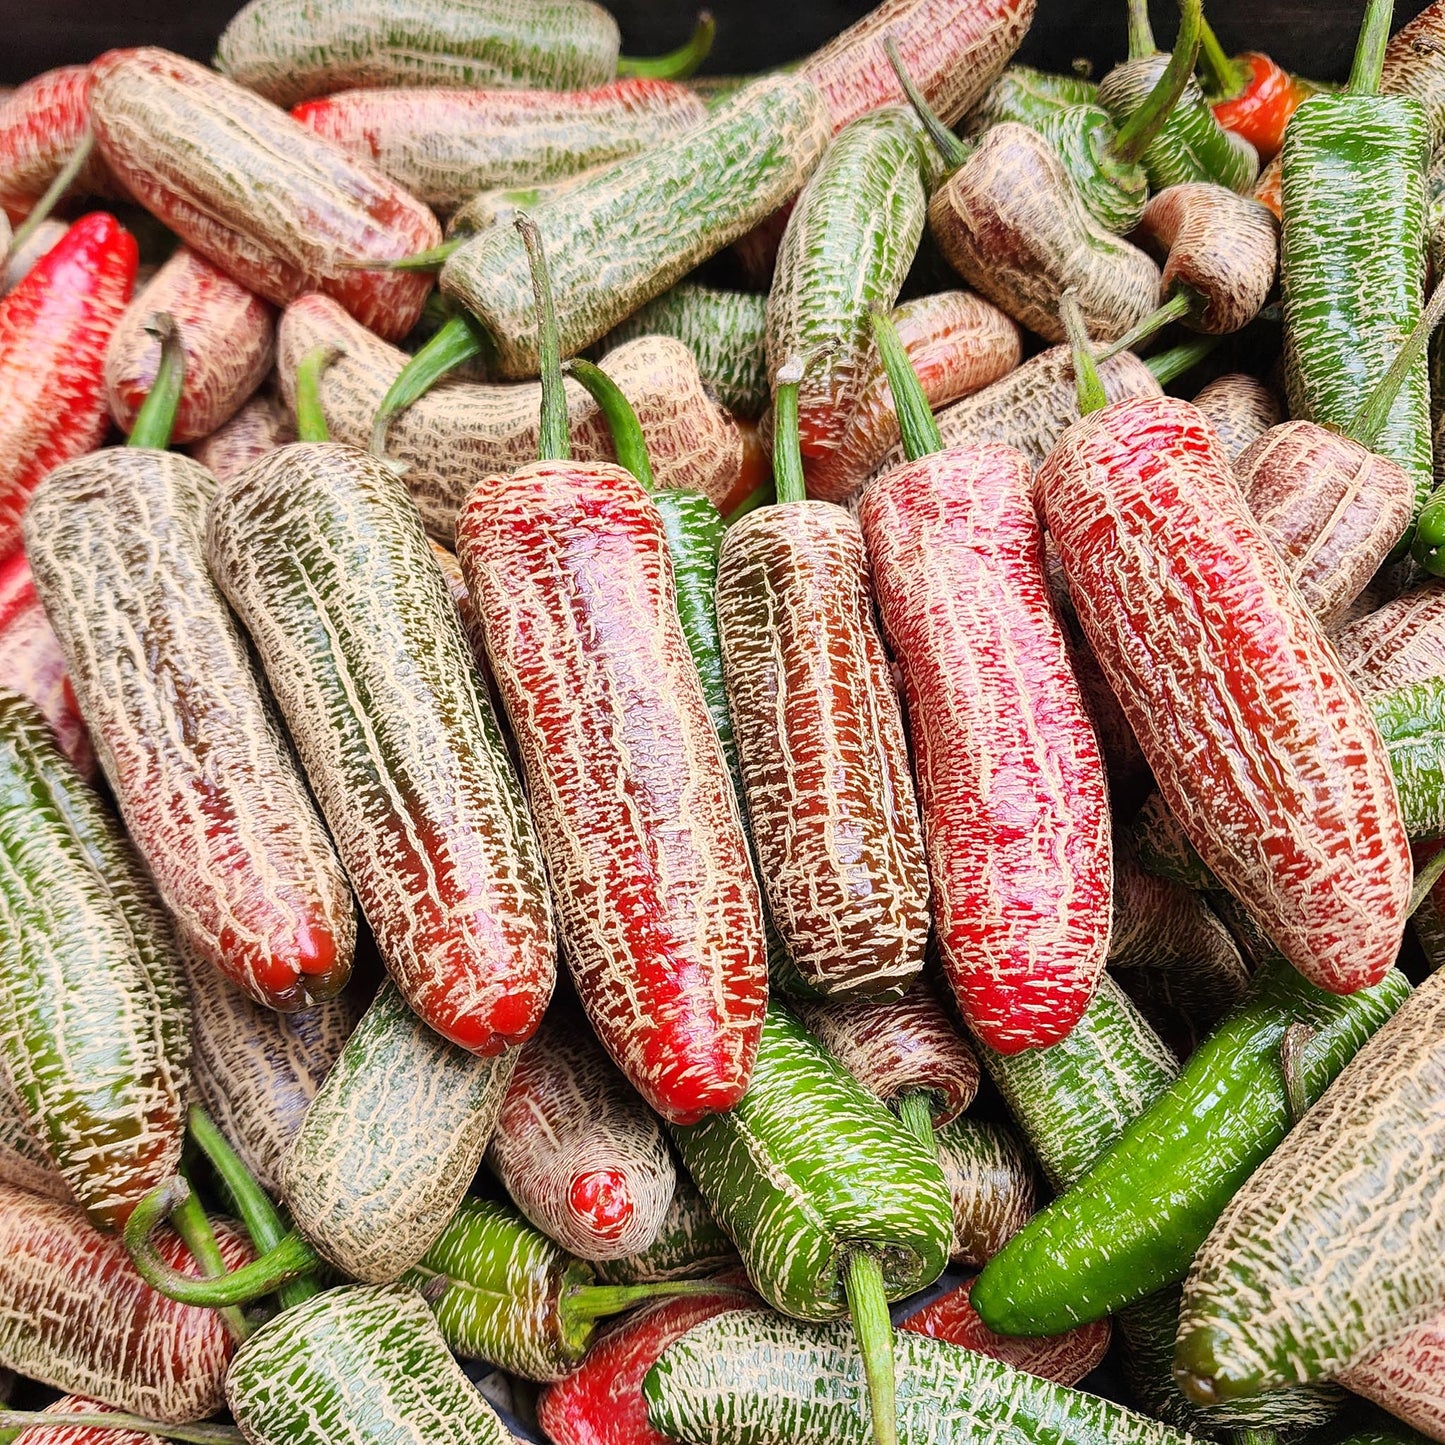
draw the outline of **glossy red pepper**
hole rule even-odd
[[[79,220],[0,304],[0,560],[18,547],[20,519],[30,492],[52,467],[99,447],[108,427],[103,376],[104,355],[111,334],[132,294],[138,260],[135,241],[110,214],[94,213]]]
[[[1271,160],[1282,146],[1285,129],[1295,110],[1316,91],[1316,87],[1291,75],[1265,54],[1249,51],[1235,58],[1234,67],[1242,73],[1243,88],[1236,94],[1212,103],[1212,110],[1220,125],[1251,143],[1259,153],[1262,163]]]

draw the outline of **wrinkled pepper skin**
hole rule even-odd
[[[89,122],[87,98],[90,81],[90,66],[72,65],[49,70],[24,82],[0,103],[0,206],[14,222],[22,219],[45,192],[83,138]],[[73,189],[85,194],[106,188],[107,175],[104,160],[93,151]]]
[[[219,482],[227,482],[271,452],[297,441],[294,417],[279,399],[264,391],[244,404],[230,420],[191,445],[190,453]]]
[[[526,807],[445,583],[405,487],[387,466],[357,448],[332,443],[284,447],[216,491],[208,519],[207,554],[212,573],[251,636],[322,813],[389,971],[412,1006],[431,1027],[462,1048],[489,1056],[527,1039],[539,1024],[555,981],[555,944],[541,859]]]
[[[369,164],[358,162],[260,97],[202,66],[159,48],[112,51],[94,64],[89,107],[99,149],[127,189],[192,248],[255,294],[281,306],[305,291],[320,290],[341,302],[360,322],[389,340],[404,335],[419,317],[430,283],[426,275],[356,269],[347,263],[405,255],[434,247],[442,236],[432,212]]]
[[[767,996],[761,902],[731,780],[680,621],[661,516],[639,483],[622,468],[604,463],[541,462],[479,482],[457,518],[457,551],[505,707],[518,743],[569,968],[592,1027],[633,1087],[667,1119],[688,1122],[736,1104],[748,1085]]]
[[[188,996],[169,928],[143,867],[101,800],[72,770],[34,706],[14,693],[0,693],[0,886],[7,926],[0,938],[0,1051],[27,1123],[97,1229],[118,1230],[141,1197],[176,1171],[183,1142],[190,1048]]]
[[[1088,1006],[1107,954],[1112,914],[1112,850],[1107,785],[1102,758],[1069,662],[1044,573],[1042,533],[1030,494],[1030,470],[1024,456],[1004,447],[973,447],[935,453],[882,475],[865,490],[859,509],[886,638],[903,675],[934,898],[934,922],[945,971],[968,1024],[988,1046],[1004,1053],[1051,1045],[1066,1036]]]
[[[137,267],[136,241],[107,213],[83,216],[0,304],[0,561],[20,544],[20,519],[31,492],[51,467],[99,447],[109,425],[103,383],[103,357],[111,335],[131,295]]]
[[[1235,372],[1222,375],[1205,384],[1191,400],[1209,421],[1232,464],[1253,443],[1284,420],[1279,399],[1264,382],[1247,373]]]
[[[1187,402],[1161,397],[1116,403],[1086,417],[1065,435],[1038,476],[1037,494],[1063,563],[1079,619],[1168,802],[1206,863],[1305,978],[1337,993],[1378,983],[1393,962],[1402,936],[1412,868],[1389,760],[1373,719],[1286,576],[1283,564],[1248,512],[1223,451],[1201,414]]]
[[[45,1407],[44,1414],[58,1416],[55,1425],[31,1426],[14,1437],[14,1445],[153,1445],[157,1438],[154,1434],[105,1427],[65,1425],[65,1415],[114,1413],[114,1407],[76,1395],[67,1395]]]
[[[609,1283],[626,1284],[697,1278],[717,1270],[739,1266],[739,1258],[731,1240],[719,1225],[685,1170],[679,1170],[676,1190],[653,1244],[638,1254],[621,1259],[596,1262],[598,1278]]]
[[[978,1267],[994,1256],[1034,1213],[1036,1201],[1033,1160],[1012,1130],[996,1123],[964,1116],[936,1129],[934,1136],[939,1160],[952,1201],[953,1227],[949,1261]]]
[[[1378,1404],[1392,1415],[1437,1440],[1445,1433],[1445,1317],[1438,1313],[1414,1330],[1345,1371],[1339,1379],[1349,1390]]]
[[[1408,684],[1445,676],[1445,587],[1437,582],[1427,582],[1400,594],[1378,609],[1340,629],[1334,639],[1341,660],[1355,684],[1367,696]]]
[[[122,816],[183,941],[260,1003],[289,1012],[335,994],[350,976],[356,921],[348,882],[255,670],[245,637],[208,570],[205,555],[206,513],[217,485],[197,461],[148,448],[113,448],[68,463],[50,473],[33,496],[25,521],[26,546],[38,588],[64,649],[76,693]]]

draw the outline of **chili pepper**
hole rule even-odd
[[[270,371],[274,356],[275,310],[200,256],[181,245],[130,304],[111,335],[105,358],[105,383],[110,412],[123,431],[130,432],[141,404],[154,386],[161,362],[161,343],[146,330],[151,316],[165,312],[176,320],[185,354],[184,383],[173,430],[174,444],[193,441],[216,430],[240,408]]]
[[[421,255],[412,257],[407,263],[419,269],[437,270],[462,242],[498,226],[512,225],[519,214],[533,210],[542,203],[565,194],[607,167],[599,167],[596,172],[588,170],[551,183],[507,188],[491,188],[478,191],[448,219],[446,230],[447,240],[428,257]]]
[[[818,90],[804,78],[780,75],[753,82],[696,128],[599,172],[531,213],[558,265],[559,341],[567,355],[582,349],[739,236],[798,189],[825,148],[828,135],[825,106]],[[461,246],[446,262],[440,274],[440,288],[474,313],[495,345],[498,373],[505,378],[535,375],[539,370],[526,257],[513,231],[495,227]],[[607,236],[606,264],[602,266],[590,237]]]
[[[111,168],[138,200],[196,251],[255,294],[282,306],[304,291],[320,290],[341,302],[358,320],[388,339],[402,336],[418,318],[427,289],[426,279],[402,273],[358,270],[349,264],[436,245],[441,236],[432,212],[379,172],[312,133],[270,103],[200,65],[156,47],[111,52],[94,65],[89,107],[99,146]]]
[[[617,74],[648,74],[661,79],[684,79],[705,58],[712,39],[712,18],[703,11],[691,40],[677,52],[651,60],[618,59],[618,25],[603,8],[586,0],[550,0],[520,8],[503,0],[468,0],[461,4],[437,5],[434,0],[329,1],[302,4],[295,0],[253,0],[232,17],[218,43],[217,66],[228,76],[282,106],[360,86],[536,87],[560,91],[601,85]]]
[[[833,996],[879,993],[906,982],[920,972],[928,928],[928,881],[900,710],[869,599],[864,539],[855,520],[831,504],[805,499],[795,406],[800,364],[777,373],[778,421],[773,446],[778,501],[748,514],[726,531],[719,559],[716,600],[729,700],[768,913],[793,966],[809,986]]]
[[[1097,95],[1097,84],[1079,75],[1054,74],[1019,64],[1010,64],[965,115],[962,128],[966,135],[976,138],[994,125],[1003,122],[1016,122],[1037,127],[1048,117],[1073,106],[1093,104]]]
[[[267,392],[253,397],[240,408],[233,417],[191,445],[190,453],[219,482],[227,482],[270,453],[296,440],[294,419],[278,399]]]
[[[542,1232],[582,1259],[616,1258],[634,1255],[654,1242],[676,1185],[676,1173],[660,1126],[591,1037],[584,1019],[569,1012],[558,1017],[555,1011],[521,1051],[488,1148],[488,1163],[520,1210]]]
[[[853,120],[837,134],[797,199],[785,231],[768,300],[766,337],[768,372],[774,376],[793,356],[811,359],[798,388],[798,426],[805,478],[810,467],[831,457],[840,447],[859,396],[871,343],[868,321],[871,306],[893,307],[922,235],[926,204],[922,165],[922,132],[907,107],[889,106]]]
[[[1414,682],[1445,675],[1445,587],[1432,583],[1413,588],[1336,633],[1333,639],[1344,668],[1366,696]]]
[[[124,1409],[168,1422],[199,1419],[215,1412],[222,1404],[222,1382],[234,1342],[217,1312],[177,1304],[147,1286],[131,1265],[120,1239],[96,1233],[78,1208],[0,1184],[0,1364],[58,1389],[100,1399]],[[224,1263],[234,1266],[250,1258],[250,1251],[238,1235],[219,1223],[215,1229]],[[161,1258],[174,1269],[187,1263],[186,1245],[168,1231],[155,1244]]]
[[[92,744],[65,670],[65,660],[58,641],[41,605],[23,549],[16,549],[0,566],[0,676],[4,676],[6,687],[27,697],[40,710],[65,755],[82,778],[93,783],[96,769]]]
[[[739,1265],[738,1255],[729,1236],[722,1230],[685,1170],[677,1169],[677,1186],[656,1238],[647,1249],[628,1258],[596,1262],[596,1272],[602,1281],[618,1284],[650,1282],[676,1278],[693,1278]]]
[[[1225,129],[1252,145],[1262,163],[1272,160],[1281,147],[1285,130],[1296,108],[1319,90],[1318,86],[1289,74],[1267,56],[1257,51],[1247,51],[1230,60],[1207,21],[1201,29],[1201,59],[1211,94],[1211,106],[1216,120]]]
[[[71,1445],[155,1445],[156,1435],[119,1427],[125,1424],[142,1424],[135,1417],[120,1415],[110,1405],[69,1394],[52,1403],[42,1412],[19,1412],[0,1408],[0,1426],[12,1426],[0,1435],[7,1445]],[[227,1437],[212,1434],[203,1426],[199,1438],[222,1443]],[[182,1425],[173,1439],[193,1438]],[[14,1424],[25,1424],[29,1427],[16,1431]],[[104,1426],[94,1423],[101,1420],[112,1422]]]
[[[988,1326],[1012,1334],[1047,1334],[1104,1317],[1180,1279],[1224,1207],[1355,1054],[1409,996],[1409,982],[1394,969],[1377,985],[1342,999],[1315,988],[1282,961],[1262,972],[1248,1001],[1198,1048],[1172,1086],[1126,1129],[1117,1144],[1071,1189],[1037,1215],[983,1270],[970,1298]],[[1306,1042],[1287,1056],[1281,1051],[1302,1034]]]
[[[1088,1324],[1051,1337],[1028,1339],[995,1334],[985,1326],[969,1302],[968,1293],[973,1281],[971,1277],[900,1321],[899,1329],[941,1340],[998,1360],[1028,1374],[1066,1386],[1074,1386],[1101,1363],[1110,1343],[1111,1329],[1108,1320]]]
[[[1226,1207],[1196,1256],[1186,1285],[1175,1355],[1175,1381],[1188,1398],[1206,1403],[1339,1374],[1433,1314],[1440,1307],[1442,1250],[1440,1197],[1426,1183],[1439,1144],[1442,1040],[1445,1035],[1445,976],[1434,974],[1424,982],[1364,1047]],[[1271,1307],[1290,1299],[1290,1310]]]
[[[0,1065],[0,1183],[70,1204],[75,1204],[74,1196],[25,1120],[21,1104],[14,1093],[7,1071]]]
[[[655,1302],[636,1312],[597,1340],[579,1366],[568,1375],[547,1385],[539,1395],[537,1411],[540,1426],[554,1445],[667,1445],[668,1439],[649,1423],[642,1393],[642,1380],[664,1350],[697,1324],[750,1302],[733,1289],[716,1293]]]
[[[40,222],[28,239],[23,239],[18,246],[11,244],[6,251],[3,283],[0,287],[0,295],[8,295],[24,278],[38,261],[53,248],[69,229],[69,223],[59,220],[47,219]]]
[[[696,127],[708,115],[705,105],[686,87],[666,80],[623,79],[593,90],[365,89],[344,91],[295,106],[292,117],[359,159],[370,162],[419,199],[440,210],[453,211],[484,189],[551,182],[622,158]]]
[[[1250,142],[1222,127],[1196,81],[1191,76],[1163,126],[1144,151],[1143,162],[1152,188],[1159,190],[1188,182],[1211,182],[1242,193],[1253,184],[1259,169],[1259,157]],[[1098,103],[1123,127],[1155,87],[1171,60],[1157,52],[1147,12],[1147,0],[1129,0],[1129,59],[1109,72],[1099,86]]]
[[[1412,96],[1424,106],[1430,133],[1430,147],[1433,153],[1445,140],[1445,7],[1435,0],[1395,33],[1386,45],[1380,79],[1381,93]]]
[[[751,1086],[736,1108],[672,1132],[688,1171],[742,1254],[754,1287],[773,1308],[804,1319],[830,1319],[849,1312],[863,1357],[875,1439],[885,1445],[893,1439],[893,1367],[886,1299],[899,1298],[935,1279],[944,1267],[953,1227],[949,1193],[934,1153],[904,1127],[813,1040],[786,1011],[773,1002],[768,1011]]]
[[[136,417],[129,449],[107,449],[53,470],[34,494],[25,517],[26,548],[119,808],[185,943],[259,1002],[290,1011],[337,992],[349,976],[355,933],[354,911],[343,870],[271,715],[243,635],[206,569],[204,518],[216,484],[194,460],[164,451],[182,385],[183,353],[173,320],[165,319],[162,361],[150,402]]]
[[[902,671],[934,894],[935,925],[944,968],[968,1024],[989,1046],[1007,1053],[1058,1042],[1086,1009],[1107,953],[1112,886],[1108,801],[1102,759],[1074,680],[1042,567],[1042,536],[1030,494],[1029,466],[1021,454],[994,446],[944,451],[924,398],[890,327],[880,315],[875,326],[910,462],[873,480],[858,509],[886,636]]]
[[[479,482],[457,518],[458,553],[522,758],[574,982],[593,1029],[631,1083],[666,1118],[691,1120],[735,1103],[747,1086],[766,994],[760,902],[727,766],[678,614],[662,519],[640,483],[620,466],[567,462],[566,407],[546,294],[541,329],[545,346],[541,463]],[[602,775],[626,780],[616,788],[596,789]],[[528,249],[542,249],[529,229]]]
[[[1371,1355],[1343,1373],[1340,1380],[1354,1394],[1361,1395],[1388,1410],[1392,1416],[1427,1433],[1433,1440],[1445,1429],[1445,1390],[1442,1386],[1441,1362],[1445,1355],[1445,1319],[1438,1313],[1387,1347]]]
[[[426,1293],[449,1347],[462,1358],[483,1359],[530,1380],[559,1380],[583,1359],[600,1320],[657,1297],[707,1293],[717,1287],[684,1281],[626,1285],[598,1284],[590,1266],[526,1225],[507,1205],[468,1197],[407,1279]]]
[[[1393,961],[1403,930],[1410,877],[1408,848],[1385,749],[1366,706],[1339,668],[1273,548],[1249,515],[1222,449],[1202,417],[1189,403],[1166,397],[1103,405],[1102,389],[1089,385],[1087,344],[1080,329],[1081,409],[1088,414],[1060,442],[1037,478],[1037,495],[1061,557],[1081,623],[1169,804],[1207,864],[1307,979],[1341,993],[1377,983]]]
[[[88,133],[87,94],[91,76],[91,66],[75,65],[49,70],[26,81],[0,104],[0,205],[16,223],[23,219],[42,196]],[[102,158],[92,152],[74,186],[78,192],[92,194],[107,190],[108,174]]]
[[[1428,156],[1429,129],[1423,105],[1410,97],[1380,94],[1380,76],[1391,11],[1389,0],[1370,0],[1347,92],[1314,96],[1295,112],[1281,153],[1283,234],[1280,274],[1284,313],[1285,366],[1292,416],[1347,431],[1420,316],[1424,265],[1424,171]],[[1410,367],[1383,428],[1370,443],[1371,449],[1403,466],[1415,483],[1417,514],[1431,487],[1427,369],[1422,356]]]
[[[1021,359],[1021,335],[1016,323],[991,303],[968,291],[951,290],[906,301],[890,313],[931,407],[941,407],[972,394],[1014,371]],[[844,503],[858,491],[891,448],[899,444],[898,424],[886,375],[874,347],[865,354],[854,405],[840,444],[831,454],[813,459],[805,475],[810,497]]]
[[[962,1117],[938,1128],[928,1139],[935,1144],[952,1203],[953,1227],[949,1256],[952,1262],[979,1266],[999,1251],[1035,1210],[1034,1172],[1029,1157],[1011,1131],[991,1122]]]
[[[0,849],[6,858],[5,905],[12,921],[0,939],[0,1048],[27,1122],[98,1229],[118,1229],[136,1200],[176,1167],[180,1152],[189,1049],[185,986],[171,948],[169,929],[140,864],[97,796],[75,775],[34,706],[14,693],[0,694]]]
[[[480,475],[521,465],[538,447],[540,387],[536,382],[507,386],[454,382],[426,394],[388,419],[385,438],[429,530],[443,541],[452,541],[458,509]],[[733,485],[742,458],[742,440],[734,423],[710,400],[687,347],[668,338],[640,338],[605,356],[606,368],[644,420],[656,473],[664,487],[699,491],[721,500]],[[278,369],[285,395],[294,398],[297,363],[318,345],[335,345],[342,353],[321,379],[322,401],[329,427],[338,438],[364,447],[371,440],[382,401],[394,392],[406,362],[405,354],[374,337],[326,298],[308,295],[288,307],[278,332]],[[568,385],[569,418],[579,459],[606,460],[614,455],[604,417],[580,384]]]
[[[1265,383],[1246,373],[1228,373],[1211,380],[1194,395],[1193,403],[1209,421],[1229,460],[1234,463],[1243,451],[1283,420],[1280,404],[1275,394]]]
[[[102,381],[102,362],[106,344],[129,298],[136,273],[137,255],[134,239],[108,214],[96,213],[81,218],[0,305],[0,561],[20,544],[20,518],[31,491],[53,466],[97,448],[108,427]]]
[[[1251,197],[1267,207],[1278,219],[1283,220],[1282,180],[1282,159],[1278,154],[1262,171],[1249,192]]]

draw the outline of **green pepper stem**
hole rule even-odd
[[[682,46],[661,56],[641,58],[621,57],[617,60],[616,75],[620,78],[644,78],[682,81],[694,75],[710,53],[715,38],[716,26],[714,18],[710,11],[704,10],[698,13],[692,34]]]
[[[196,1195],[188,1189],[186,1198],[176,1205],[171,1217],[172,1226],[181,1237],[204,1274],[212,1279],[226,1275],[226,1265],[210,1223]],[[250,1334],[250,1327],[238,1308],[223,1308],[222,1314],[227,1327],[237,1341],[244,1341]]]
[[[1130,60],[1143,59],[1158,52],[1149,16],[1147,0],[1128,0],[1128,54]]]
[[[563,371],[572,375],[589,393],[597,403],[607,423],[619,464],[632,474],[648,492],[653,492],[657,487],[640,423],[630,402],[613,380],[599,367],[587,360],[575,358],[565,364]]]
[[[434,272],[440,270],[451,256],[470,237],[456,236],[426,250],[388,260],[360,259],[347,259],[337,262],[338,269],[401,272]]]
[[[1208,21],[1202,18],[1200,29],[1200,59],[1208,76],[1207,93],[1212,100],[1219,101],[1236,98],[1243,90],[1249,78],[1242,67],[1228,56]]]
[[[50,1430],[65,1429],[131,1431],[195,1445],[246,1445],[245,1437],[234,1426],[200,1423],[174,1424],[155,1421],[126,1413],[53,1413],[17,1410],[0,1407],[0,1428],[6,1431],[47,1426]]]
[[[721,1285],[714,1281],[666,1281],[631,1285],[577,1285],[562,1295],[559,1308],[566,1322],[584,1322],[609,1317],[652,1299],[734,1293],[745,1298],[749,1292],[735,1286]]]
[[[49,216],[77,178],[92,154],[95,144],[94,132],[87,130],[47,189],[26,217],[14,231],[6,255],[15,256]]]
[[[528,214],[520,213],[513,223],[522,238],[529,262],[537,316],[539,360],[542,392],[539,460],[570,460],[570,444],[568,432],[568,412],[561,369],[560,346],[554,301],[543,243],[539,230]]]
[[[468,360],[485,353],[489,345],[489,339],[479,323],[466,312],[451,315],[409,360],[391,384],[375,414],[369,448],[375,456],[384,456],[387,430],[394,415],[412,405],[428,392],[441,378]]]
[[[183,1177],[177,1175],[142,1198],[125,1225],[123,1241],[137,1271],[146,1282],[165,1296],[187,1304],[210,1307],[241,1305],[268,1294],[296,1276],[313,1272],[324,1264],[319,1254],[295,1232],[250,1264],[210,1280],[196,1279],[168,1266],[155,1249],[150,1236],[163,1218],[185,1204],[192,1192]]]
[[[1388,42],[1393,10],[1393,0],[1368,0],[1365,16],[1362,25],[1346,90],[1348,94],[1374,95],[1379,93],[1382,76],[1385,51]]]
[[[289,1232],[279,1212],[221,1131],[202,1108],[193,1105],[189,1112],[188,1126],[191,1137],[212,1166],[240,1216],[258,1253],[264,1254],[283,1242]],[[288,1309],[320,1292],[320,1287],[312,1277],[300,1277],[282,1286],[277,1293],[282,1309]]]
[[[806,499],[806,485],[803,471],[799,430],[798,397],[799,388],[804,372],[804,362],[799,358],[792,358],[779,368],[775,380],[775,420],[773,446],[774,489],[777,503],[799,502]]]
[[[1423,355],[1432,333],[1445,315],[1445,279],[1436,286],[1415,327],[1346,430],[1346,435],[1371,450],[1388,422],[1397,394],[1405,379]]]
[[[1070,289],[1062,298],[1061,313],[1072,353],[1079,413],[1082,418],[1107,406],[1107,397],[1098,372],[1082,311],[1074,292]]]
[[[1441,847],[1425,864],[1416,871],[1408,903],[1407,914],[1412,915],[1423,904],[1426,898],[1445,872],[1445,847]]]
[[[327,443],[330,439],[320,392],[321,377],[326,368],[340,353],[340,347],[323,342],[306,353],[298,364],[295,377],[295,408],[298,440],[310,443]]]
[[[1311,1104],[1303,1077],[1303,1055],[1317,1032],[1312,1026],[1296,1021],[1286,1029],[1280,1045],[1279,1060],[1289,1110],[1292,1123],[1298,1123],[1308,1110]]]
[[[1157,137],[1172,113],[1192,76],[1201,42],[1202,0],[1180,0],[1180,24],[1174,47],[1168,63],[1143,101],[1116,133],[1108,148],[1113,155],[1126,162],[1137,162]]]
[[[858,1248],[850,1255],[844,1268],[844,1284],[855,1335],[862,1357],[870,1404],[875,1445],[897,1445],[896,1388],[893,1334],[881,1264],[876,1253],[866,1248]]]
[[[973,150],[947,126],[932,108],[917,87],[906,67],[892,33],[884,36],[883,46],[888,59],[908,100],[944,162],[947,174],[955,173],[967,160]]]
[[[903,1126],[932,1152],[937,1152],[933,1124],[934,1101],[932,1094],[925,1090],[914,1090],[900,1096],[897,1101],[898,1116]]]
[[[145,330],[160,342],[160,358],[152,387],[136,414],[128,442],[129,447],[165,450],[170,442],[184,382],[185,355],[178,327],[170,313],[161,312],[149,317]]]
[[[1170,323],[1188,317],[1194,308],[1196,298],[1188,288],[1182,285],[1167,301],[1103,351],[1097,359],[1107,360],[1146,341]]]
[[[1162,387],[1187,372],[1213,352],[1223,339],[1217,335],[1199,335],[1165,351],[1157,353],[1146,360],[1145,365]]]
[[[942,438],[919,379],[891,317],[882,307],[873,309],[870,318],[874,337],[892,395],[906,457],[911,461],[943,450]]]
[[[745,515],[775,501],[776,495],[774,482],[770,479],[758,484],[725,518],[725,524],[731,525]]]

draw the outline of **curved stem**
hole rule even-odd
[[[1199,335],[1168,350],[1157,353],[1146,360],[1145,365],[1162,387],[1187,372],[1213,352],[1223,339],[1217,335]]]
[[[656,484],[640,423],[632,406],[615,382],[599,367],[587,360],[576,358],[566,363],[563,370],[573,376],[596,401],[607,423],[619,464],[632,474],[648,492],[655,490]]]
[[[198,1106],[191,1106],[188,1122],[189,1133],[215,1171],[245,1225],[258,1254],[264,1254],[284,1241],[289,1231],[279,1212],[209,1115]],[[277,1294],[281,1307],[287,1309],[321,1292],[314,1278],[302,1277],[283,1285]]]
[[[711,50],[716,31],[716,23],[710,11],[704,10],[698,13],[692,34],[682,46],[661,56],[641,58],[619,57],[615,71],[619,78],[647,78],[680,81],[691,77],[706,59]]]
[[[553,296],[542,238],[534,222],[525,213],[517,215],[514,224],[521,236],[528,256],[537,315],[539,360],[542,391],[539,460],[570,460],[567,405],[561,369],[559,337]]]
[[[392,416],[416,402],[450,371],[487,350],[490,341],[478,322],[467,313],[459,312],[448,319],[409,360],[387,390],[374,418],[369,448],[375,456],[384,456],[386,435]]]
[[[1407,375],[1423,355],[1431,335],[1445,313],[1445,279],[1435,288],[1417,324],[1346,430],[1346,435],[1371,450],[1386,425],[1397,394]]]
[[[897,1114],[904,1126],[932,1152],[937,1152],[933,1124],[933,1095],[927,1090],[914,1090],[899,1097],[897,1101]]]
[[[320,393],[321,376],[327,367],[340,353],[340,348],[331,343],[322,343],[306,353],[298,364],[295,377],[295,408],[298,439],[303,442],[326,443],[330,438]]]
[[[862,1356],[870,1403],[875,1445],[897,1445],[896,1388],[893,1335],[881,1265],[876,1253],[867,1248],[858,1248],[848,1258],[844,1272],[844,1283],[855,1335]]]
[[[168,1266],[156,1250],[149,1236],[170,1211],[182,1207],[192,1193],[186,1181],[178,1175],[146,1195],[134,1209],[125,1227],[123,1241],[138,1274],[157,1291],[182,1303],[211,1307],[240,1305],[274,1292],[285,1282],[323,1266],[323,1260],[295,1231],[253,1263],[210,1280],[195,1279]]]
[[[1302,1071],[1303,1055],[1317,1031],[1310,1026],[1296,1021],[1286,1029],[1279,1049],[1280,1065],[1288,1106],[1292,1123],[1298,1123],[1308,1110],[1311,1102],[1305,1085]]]
[[[943,450],[942,437],[918,377],[891,317],[879,306],[871,314],[870,319],[875,340],[892,395],[906,457],[911,461]]]
[[[893,35],[889,33],[884,37],[883,46],[888,59],[907,98],[944,162],[947,173],[951,174],[964,165],[972,150],[948,127],[931,107],[914,82],[902,58]]]
[[[1128,53],[1131,60],[1142,59],[1158,52],[1149,16],[1147,0],[1128,0]]]
[[[1119,159],[1130,162],[1139,160],[1164,127],[1192,76],[1200,45],[1202,17],[1202,0],[1180,0],[1180,27],[1169,62],[1143,101],[1116,134],[1108,149]]]
[[[1442,847],[1428,859],[1424,865],[1416,870],[1408,902],[1407,914],[1412,915],[1422,905],[1426,898],[1445,872],[1445,847]]]
[[[1173,321],[1181,320],[1190,315],[1194,307],[1195,298],[1188,288],[1181,285],[1170,299],[1105,349],[1097,359],[1107,360],[1146,341]]]
[[[1349,94],[1378,94],[1382,77],[1385,50],[1388,42],[1393,10],[1393,0],[1368,0],[1366,11],[1346,89]]]
[[[7,258],[16,254],[49,216],[77,178],[92,154],[95,143],[94,133],[88,129],[47,189],[23,221],[14,231],[6,254]]]
[[[343,260],[337,263],[338,269],[403,272],[432,272],[440,270],[453,253],[471,237],[458,236],[447,240],[435,247],[391,260],[355,259]]]
[[[169,445],[184,382],[185,356],[178,327],[170,313],[160,312],[150,317],[146,324],[147,333],[160,340],[160,359],[152,387],[136,414],[128,442],[129,447],[165,450]]]
[[[236,1427],[218,1424],[196,1423],[178,1424],[164,1423],[125,1413],[57,1413],[17,1410],[0,1407],[0,1429],[11,1430],[31,1428],[131,1431],[195,1445],[246,1445],[245,1438]]]
[[[800,358],[792,358],[779,368],[776,376],[774,401],[775,417],[773,448],[773,465],[776,502],[783,503],[806,500],[806,487],[802,464],[798,410],[798,392],[805,365]]]
[[[205,1212],[194,1192],[188,1191],[188,1197],[174,1208],[171,1218],[172,1226],[181,1237],[204,1275],[214,1279],[226,1275],[226,1265]],[[221,1311],[228,1328],[237,1341],[244,1341],[252,1331],[239,1309],[232,1307]]]
[[[758,484],[725,518],[726,525],[731,525],[745,515],[776,500],[775,483],[770,479]]]
[[[749,1290],[710,1281],[665,1281],[630,1285],[579,1285],[564,1293],[559,1303],[559,1309],[566,1320],[581,1322],[604,1318],[624,1311],[651,1299],[690,1296],[698,1296],[735,1293],[741,1298],[749,1297]]]
[[[1229,57],[1206,19],[1200,19],[1200,59],[1208,76],[1207,93],[1212,100],[1219,101],[1237,98],[1243,91],[1249,79],[1242,67]]]
[[[1081,417],[1104,408],[1107,403],[1107,397],[1097,370],[1083,315],[1075,294],[1069,290],[1062,299],[1061,312],[1072,354],[1078,404]]]

